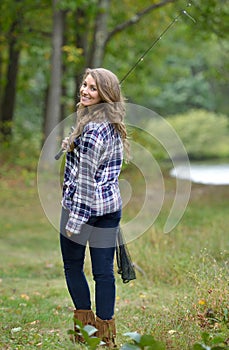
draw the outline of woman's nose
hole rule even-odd
[[[82,87],[82,88],[81,92],[85,94],[89,93],[88,92],[88,87]]]

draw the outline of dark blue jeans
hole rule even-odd
[[[76,309],[91,310],[91,301],[90,292],[86,277],[84,273],[84,265],[86,245],[89,245],[93,276],[95,283],[95,293],[96,315],[103,320],[110,320],[114,314],[115,298],[115,294],[114,259],[117,231],[121,216],[121,211],[100,216],[92,216],[87,223],[83,226],[79,235],[74,235],[70,238],[66,237],[65,228],[69,215],[69,211],[63,208],[61,216],[60,235],[60,242],[66,280],[67,286],[73,302]]]

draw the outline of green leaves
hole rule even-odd
[[[175,115],[167,119],[171,125],[179,135],[190,157],[194,159],[198,159],[224,157],[228,157],[229,153],[228,138],[228,118],[224,115],[218,115],[212,112],[210,112],[203,110],[198,109],[194,110],[190,110],[188,113]]]
[[[124,344],[121,348],[123,350],[136,350],[140,349],[140,347],[136,345],[127,343],[128,344]]]
[[[208,350],[222,350],[229,349],[229,347],[226,343],[224,338],[222,336],[218,335],[216,335],[214,336],[206,332],[203,332],[201,336],[202,338],[203,343],[198,343],[194,344],[193,349],[194,350],[203,350],[201,349]]]
[[[128,343],[124,344],[121,348],[121,350],[147,349],[148,350],[166,350],[165,344],[163,342],[155,340],[155,339],[152,335],[148,335],[146,334],[141,336],[139,333],[135,332],[129,332],[124,334],[124,335],[129,337],[132,341],[132,343]],[[203,343],[196,343],[194,344],[192,349],[195,350],[222,350],[229,349],[229,348],[226,344],[225,339],[221,336],[215,335],[217,336],[213,336],[207,332],[203,332],[201,336],[202,338]]]
[[[76,319],[74,319],[75,323],[76,324],[78,329],[78,333],[81,335],[85,342],[87,346],[90,350],[93,350],[95,349],[100,345],[104,343],[100,341],[100,338],[94,336],[97,331],[98,330],[94,327],[90,325],[87,325],[83,326],[82,322]],[[69,330],[68,333],[69,334],[75,335],[76,332]]]
[[[143,349],[154,350],[165,350],[165,344],[162,342],[155,340],[153,336],[152,335],[148,335],[146,334],[141,336],[139,333],[135,332],[127,332],[129,333],[125,333],[124,335],[129,337],[133,342],[133,344],[129,343],[124,344],[121,348],[121,350]]]
[[[133,341],[135,341],[137,343],[139,343],[141,339],[141,335],[139,333],[135,332],[128,332],[123,335],[130,337]]]

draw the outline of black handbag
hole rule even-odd
[[[124,238],[121,228],[119,226],[117,235],[116,254],[117,264],[118,270],[118,274],[120,274],[123,281],[123,283],[127,283],[132,280],[136,279],[136,276],[133,264],[126,244]]]

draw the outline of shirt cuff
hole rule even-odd
[[[70,213],[68,221],[66,227],[66,231],[68,231],[74,234],[79,234],[80,232],[81,227],[82,225],[82,221],[79,220],[78,217],[77,217],[72,213]]]

